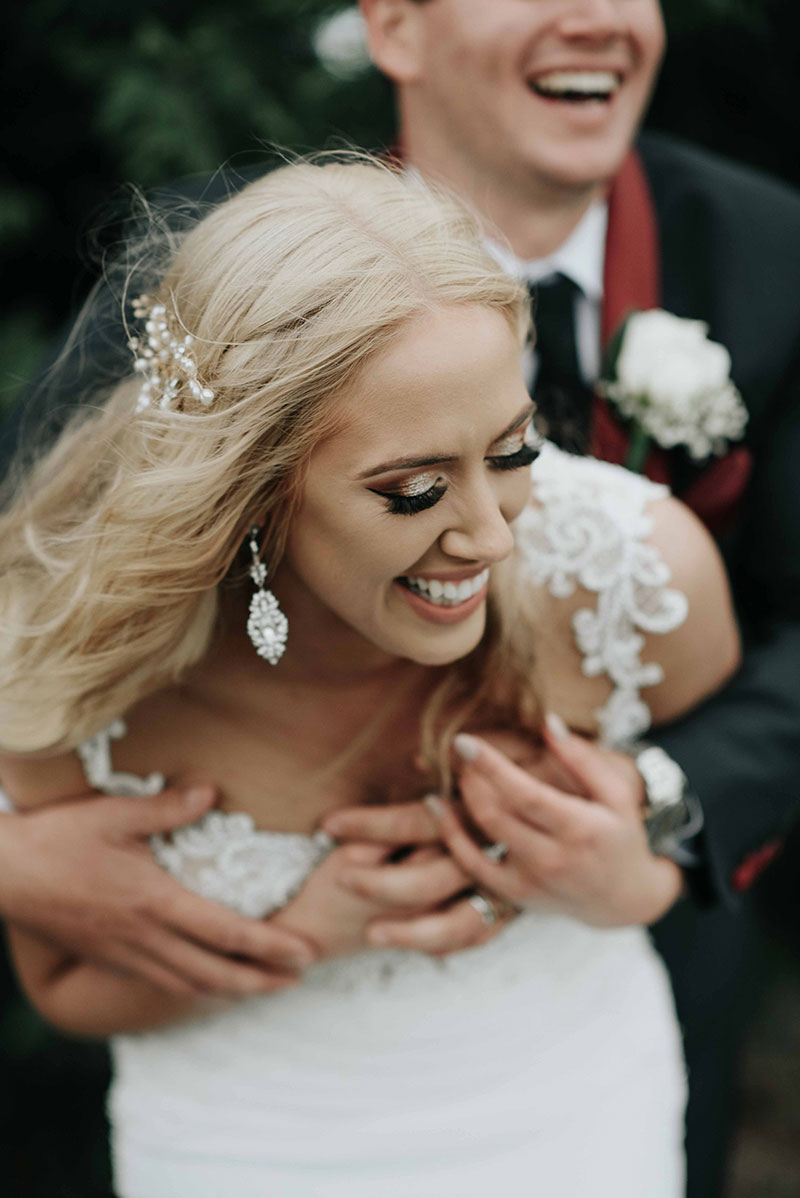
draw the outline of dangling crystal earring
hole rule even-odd
[[[288,620],[280,608],[275,595],[264,587],[267,576],[267,566],[260,560],[258,541],[259,528],[255,527],[250,530],[249,546],[252,559],[249,569],[249,574],[257,588],[251,598],[247,626],[247,633],[259,656],[266,660],[272,665],[276,665],[285,651],[288,633]]]

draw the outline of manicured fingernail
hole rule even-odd
[[[548,712],[545,717],[545,722],[550,735],[557,740],[563,740],[569,736],[569,730],[565,722],[561,716],[553,712]]]
[[[379,928],[373,928],[368,930],[367,935],[368,942],[374,945],[387,945],[391,943],[391,936],[385,929]]]
[[[478,741],[473,737],[465,733],[460,733],[454,739],[454,747],[459,756],[466,762],[471,762],[476,760],[480,751],[480,747]]]
[[[321,825],[327,833],[333,837],[337,837],[342,835],[346,832],[345,823],[338,815],[335,814],[325,817]]]
[[[214,792],[212,787],[208,785],[197,785],[189,788],[184,792],[183,798],[186,805],[193,807],[201,803],[210,801],[213,798]]]
[[[432,794],[424,797],[423,801],[429,812],[436,821],[440,820],[444,814],[444,805],[441,799],[437,796]]]

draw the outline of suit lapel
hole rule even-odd
[[[661,306],[661,260],[655,209],[644,169],[636,151],[631,151],[615,179],[610,192],[604,275],[604,296],[602,316],[602,335],[604,351],[626,317],[634,310],[647,310]],[[605,400],[595,395],[592,424],[592,455],[624,465],[629,439],[626,428],[616,417]],[[657,447],[648,456],[644,471],[653,481],[669,483],[670,479],[669,458],[664,451]]]
[[[703,229],[691,229],[691,237],[658,206],[658,193],[651,185],[642,157],[632,150],[615,179],[609,198],[609,216],[604,279],[603,336],[604,348],[630,311],[661,307],[679,316],[708,319],[709,299],[697,258],[697,247],[703,244]],[[697,465],[682,448],[667,452],[657,447],[649,455],[643,472],[654,481],[667,482],[716,534],[722,533],[735,517],[752,468],[748,449],[738,445],[722,458]],[[593,412],[592,453],[607,460],[623,464],[628,446],[628,434],[605,401],[596,397]]]

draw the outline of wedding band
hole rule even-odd
[[[484,926],[492,926],[497,920],[498,914],[492,902],[480,892],[476,891],[469,895],[467,901],[480,916]]]
[[[482,851],[486,857],[490,860],[498,863],[502,862],[509,852],[508,846],[501,842],[495,842],[484,847]]]

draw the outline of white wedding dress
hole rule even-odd
[[[530,910],[488,944],[439,960],[399,950],[374,950],[311,968],[300,987],[240,1003],[165,1029],[113,1038],[114,1076],[109,1101],[117,1192],[121,1198],[459,1198],[678,1198],[683,1192],[682,1119],[686,1090],[681,1045],[668,980],[643,928],[596,930],[562,916]],[[517,525],[520,551],[534,581],[565,597],[579,584],[597,594],[597,606],[579,613],[573,623],[586,674],[608,673],[614,692],[598,716],[607,742],[625,740],[645,731],[650,719],[639,689],[660,679],[659,668],[641,663],[642,631],[669,631],[685,618],[686,599],[667,585],[670,573],[646,539],[651,524],[645,506],[664,489],[604,463],[568,457],[548,446],[532,471],[540,506],[527,509]],[[156,837],[153,849],[164,867],[188,886],[257,919],[285,903],[331,846],[323,834],[313,838],[257,830],[246,815],[212,813],[167,841]],[[143,779],[113,772],[111,744],[125,729],[121,721],[80,748],[90,783],[111,793],[150,794],[163,784],[158,775]]]

